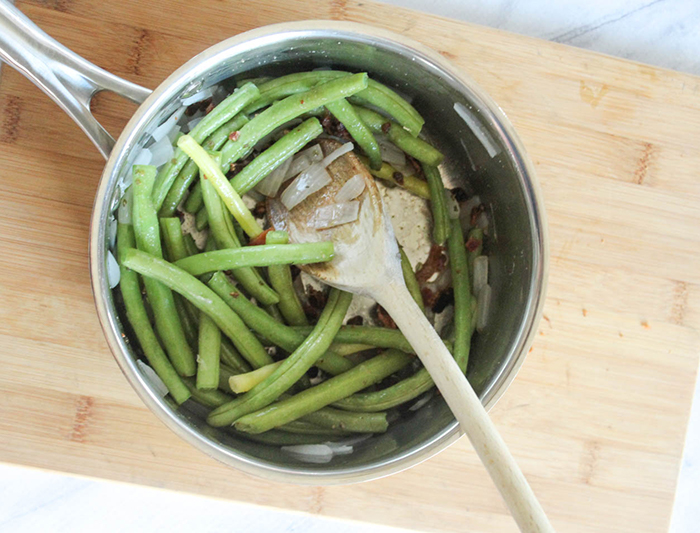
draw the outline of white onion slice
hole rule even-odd
[[[486,212],[481,212],[478,216],[476,220],[476,226],[481,229],[486,233],[488,233],[489,220],[487,215]]]
[[[364,190],[366,185],[364,178],[361,174],[356,174],[347,181],[335,196],[335,201],[338,203],[348,202],[360,196]]]
[[[165,136],[153,144],[149,147],[152,157],[150,164],[159,167],[171,159],[174,154],[174,148],[169,138]]]
[[[452,193],[449,190],[445,189],[444,192],[446,203],[447,214],[451,220],[455,220],[460,218],[460,208],[459,204]]]
[[[205,116],[199,116],[192,119],[187,123],[186,127],[188,132],[191,132],[204,117]]]
[[[383,136],[377,134],[376,139],[379,147],[382,160],[394,166],[401,167],[405,169],[406,165],[406,156],[404,152]]]
[[[117,219],[119,223],[124,224],[131,224],[132,203],[133,193],[133,189],[130,187],[126,189],[126,190],[123,196],[119,202],[119,206],[117,212]]]
[[[285,207],[290,210],[314,193],[331,183],[332,179],[326,170],[326,168],[319,163],[315,163],[303,172],[285,189],[280,198]]]
[[[116,243],[117,229],[117,222],[116,218],[112,217],[109,221],[108,230],[108,234],[109,248],[114,249]]]
[[[324,445],[329,447],[332,451],[334,455],[347,455],[352,454],[354,449],[352,445],[348,445],[329,442]]]
[[[483,255],[475,258],[473,265],[473,289],[475,294],[479,294],[479,292],[488,282],[488,275],[489,263],[488,256]]]
[[[310,444],[307,445],[282,446],[281,450],[289,454],[302,461],[321,464],[330,462],[333,456],[333,450],[328,445],[322,444]]]
[[[168,394],[168,390],[164,383],[153,369],[148,365],[144,362],[140,360],[136,360],[136,364],[144,375],[147,382],[149,382],[152,387],[159,396],[164,397]]]
[[[286,159],[276,168],[258,183],[254,189],[265,196],[272,197],[276,196],[292,163],[292,158],[291,156]]]
[[[152,132],[151,136],[156,142],[164,138],[164,137],[172,135],[172,131],[178,129],[177,124],[181,117],[184,116],[184,112],[185,108],[181,108],[176,111],[167,119]]]
[[[318,208],[314,216],[310,222],[310,226],[316,229],[324,229],[352,222],[358,219],[360,206],[360,201],[354,200],[349,202],[332,204]]]
[[[210,97],[212,97],[214,92],[212,87],[204,89],[193,95],[186,98],[183,98],[181,102],[183,106],[189,106],[193,104],[204,100]]]
[[[329,166],[331,163],[343,155],[353,150],[354,146],[352,142],[348,142],[343,144],[335,150],[328,155],[324,157],[320,164],[325,167]]]
[[[135,158],[132,165],[147,165],[151,163],[152,157],[152,152],[148,149],[142,149]]]
[[[119,266],[114,256],[111,251],[107,251],[107,259],[106,263],[107,269],[107,276],[108,282],[110,289],[114,288],[119,284],[120,278],[120,271]]]
[[[290,167],[285,176],[285,180],[289,179],[306,170],[315,162],[320,162],[323,158],[323,153],[321,148],[318,144],[300,152],[295,156]]]
[[[481,333],[486,328],[492,299],[492,293],[490,285],[486,284],[479,292],[477,296],[476,328],[477,332]]]

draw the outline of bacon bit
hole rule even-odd
[[[404,185],[404,176],[401,172],[397,171],[396,171],[392,174],[392,178],[400,185]]]
[[[305,314],[309,317],[315,319],[319,317],[326,304],[327,296],[325,292],[315,289],[311,286],[307,286],[307,293],[308,301],[302,304]]]
[[[230,296],[234,298],[238,298],[240,295],[240,293],[236,291],[230,293]]]
[[[231,132],[228,137],[230,140],[234,142],[238,140],[240,136],[240,131],[233,131],[235,132]]]
[[[211,97],[195,103],[188,106],[185,112],[185,116],[191,116],[195,114],[199,110],[205,111],[212,102],[212,98]]]
[[[333,118],[328,111],[326,113],[321,121],[322,126],[325,132],[326,133],[330,134],[331,132],[332,125],[333,121]]]
[[[430,307],[434,313],[440,313],[449,305],[454,303],[454,293],[453,289],[449,287],[439,293],[435,303]]]
[[[422,167],[419,161],[411,156],[407,154],[406,153],[406,158],[407,160],[411,165],[415,171],[415,175],[419,177],[423,175],[422,168]]]
[[[265,201],[261,201],[256,204],[252,212],[255,218],[261,218],[265,216],[266,212],[266,205]]]
[[[394,321],[391,317],[381,305],[377,305],[376,312],[377,310],[377,319],[384,327],[392,329],[398,329]]]
[[[470,219],[470,225],[472,226],[476,226],[477,222],[477,220],[480,214],[485,211],[485,207],[482,203],[478,206],[473,208],[471,212]]]
[[[474,252],[478,250],[479,246],[484,242],[480,239],[474,238],[475,237],[470,237],[465,244],[466,249],[470,252]]]
[[[205,109],[205,114],[209,114],[214,108],[215,107],[211,99]]]
[[[424,305],[429,308],[433,307],[437,301],[439,295],[437,293],[426,287],[421,289],[421,294],[423,298]]]
[[[258,235],[249,241],[248,245],[250,246],[254,246],[261,245],[265,244],[267,234],[271,231],[272,231],[273,228],[268,228],[270,229],[265,230]]]
[[[422,284],[426,282],[436,273],[442,272],[445,268],[447,264],[447,258],[444,247],[434,244],[431,247],[428,258],[418,271],[416,274],[416,279]]]
[[[364,321],[362,316],[358,315],[354,317],[353,317],[348,320],[347,319],[346,325],[357,326],[362,326]]]
[[[386,134],[387,133],[388,133],[391,128],[391,122],[387,121],[388,122],[383,123],[381,127],[382,132]]]

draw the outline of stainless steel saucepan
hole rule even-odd
[[[366,25],[327,21],[307,21],[267,26],[232,37],[195,56],[152,91],[119,78],[82,59],[45,34],[6,0],[0,0],[0,58],[26,75],[74,119],[107,160],[96,195],[90,230],[90,272],[97,312],[108,343],[122,371],[147,406],[177,435],[216,459],[244,471],[279,481],[310,484],[336,484],[368,480],[388,475],[421,462],[455,442],[460,436],[456,421],[440,397],[436,395],[426,406],[391,425],[389,432],[358,444],[351,455],[335,456],[328,465],[307,464],[271,446],[251,443],[224,431],[208,427],[200,410],[189,402],[178,408],[168,397],[160,397],[136,363],[137,352],[123,333],[123,316],[108,285],[106,263],[109,246],[108,223],[119,200],[133,160],[149,138],[149,134],[180,106],[183,99],[213,84],[225,83],[234,77],[277,74],[323,67],[365,72],[414,99],[413,104],[425,118],[427,135],[447,157],[442,170],[449,186],[467,186],[477,192],[490,209],[492,234],[489,245],[490,279],[495,297],[488,328],[474,339],[468,377],[487,408],[495,404],[515,376],[524,359],[536,329],[544,299],[547,265],[547,242],[542,201],[530,162],[510,122],[492,99],[467,76],[435,52],[403,36]],[[106,89],[141,104],[115,142],[89,111],[90,98]]]

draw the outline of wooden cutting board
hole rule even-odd
[[[434,48],[470,74],[499,102],[516,126],[536,166],[546,199],[551,241],[551,271],[545,315],[534,347],[514,384],[491,413],[559,532],[657,532],[668,527],[698,362],[700,311],[700,79],[563,46],[365,1],[310,2],[301,0],[242,2],[233,0],[157,1],[34,0],[18,6],[51,35],[98,65],[150,88],[193,55],[227,37],[263,24],[308,18],[343,19],[379,25],[410,36]],[[15,463],[308,512],[432,531],[516,531],[515,526],[466,439],[414,469],[382,480],[348,487],[295,487],[258,480],[222,466],[178,439],[145,409],[120,372],[106,346],[93,307],[87,264],[88,223],[94,194],[103,163],[96,150],[59,108],[17,73],[5,67],[0,84],[0,460]],[[134,107],[107,95],[96,100],[95,111],[110,130],[118,134]]]

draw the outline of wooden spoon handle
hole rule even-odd
[[[468,381],[436,332],[415,303],[402,283],[393,281],[374,288],[370,295],[386,309],[410,343],[426,368],[470,441],[503,497],[521,531],[526,532],[555,532],[526,479]]]

